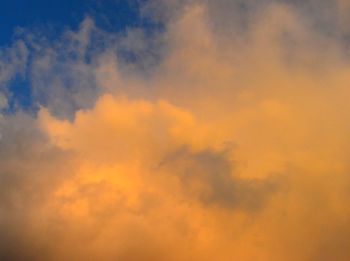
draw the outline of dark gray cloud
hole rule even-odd
[[[171,173],[179,176],[183,185],[185,191],[190,191],[201,200],[203,204],[222,207],[234,210],[252,211],[256,211],[263,208],[271,196],[281,190],[283,183],[281,175],[271,175],[271,177],[260,179],[246,179],[237,177],[233,168],[234,164],[227,157],[226,152],[215,152],[211,150],[207,150],[196,152],[191,152],[188,148],[184,147],[165,157],[160,164],[160,168],[168,169]]]
[[[46,251],[48,251],[48,244],[53,242],[47,241],[40,233],[40,229],[35,228],[32,218],[40,212],[41,207],[45,205],[52,191],[66,176],[71,174],[69,165],[71,161],[69,152],[64,152],[59,149],[54,147],[49,144],[44,134],[40,131],[36,121],[30,115],[23,113],[18,113],[15,115],[3,117],[0,123],[0,131],[1,135],[0,144],[0,260],[46,260]],[[50,221],[46,220],[42,220],[42,224]]]
[[[16,77],[21,78],[25,78],[25,72],[27,68],[27,65],[29,53],[28,49],[24,41],[20,40],[9,47],[0,48],[0,110],[7,108],[7,98],[10,94],[9,89],[9,85],[12,80]]]

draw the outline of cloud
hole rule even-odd
[[[349,63],[346,58],[346,43],[341,35],[329,35],[329,30],[320,26],[330,20],[329,28],[336,28],[346,36],[345,28],[334,17],[343,3],[272,1],[221,1],[149,1],[142,11],[164,23],[164,31],[149,35],[140,28],[130,29],[123,34],[112,34],[99,29],[90,17],[84,20],[77,32],[68,31],[54,43],[29,32],[22,43],[13,46],[30,46],[30,60],[16,64],[11,47],[2,57],[13,57],[9,61],[2,59],[2,63],[11,69],[4,73],[6,81],[24,70],[32,86],[33,96],[39,112],[34,116],[22,111],[4,114],[0,117],[0,259],[31,260],[329,260],[348,260],[349,224],[349,121]],[[10,88],[3,92],[10,95]]]
[[[6,96],[4,94],[0,93],[0,110],[4,109],[8,106],[8,102]]]
[[[161,162],[160,167],[171,173],[174,172],[174,175],[179,176],[181,182],[184,187],[184,193],[194,193],[203,204],[208,205],[215,205],[230,209],[240,209],[244,211],[255,211],[263,208],[266,200],[270,195],[281,189],[278,177],[273,177],[261,180],[253,179],[243,179],[234,176],[233,167],[234,163],[230,162],[224,152],[214,152],[207,150],[200,151],[194,153],[184,147],[177,150],[173,153],[169,155]]]
[[[19,40],[13,46],[0,50],[0,91],[6,91],[8,83],[17,75],[21,75],[23,77],[26,68],[28,56],[28,50],[26,45],[23,41]]]

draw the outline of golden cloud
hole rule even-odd
[[[92,108],[78,110],[71,121],[58,117],[47,108],[41,108],[36,119],[19,113],[5,118],[0,122],[3,138],[0,151],[1,200],[0,221],[0,259],[25,260],[349,260],[348,246],[350,242],[349,173],[348,157],[350,145],[349,134],[349,66],[339,58],[341,51],[335,43],[325,39],[303,23],[294,10],[286,5],[274,4],[257,16],[243,39],[228,35],[220,37],[213,29],[206,5],[192,4],[183,9],[180,15],[169,22],[166,38],[169,43],[168,52],[150,79],[124,75],[117,62],[107,55],[101,58],[94,72],[103,91]]]

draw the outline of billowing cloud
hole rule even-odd
[[[149,35],[137,27],[122,34],[107,33],[96,27],[91,17],[85,20],[77,32],[68,31],[54,44],[30,33],[21,43],[15,45],[21,55],[14,56],[12,49],[4,50],[11,61],[0,61],[8,70],[4,70],[3,82],[8,82],[18,70],[29,75],[38,112],[33,116],[21,111],[0,115],[0,259],[9,260],[349,260],[350,210],[348,203],[350,183],[348,158],[350,147],[349,63],[347,57],[346,29],[344,25],[346,1],[335,1],[326,8],[325,2],[307,1],[169,1],[156,0],[147,2],[141,11],[164,23],[164,31]],[[322,24],[330,19],[329,28],[337,29],[339,34],[329,34],[328,28],[314,26]],[[11,97],[7,96],[0,103],[0,109],[4,108]],[[31,51],[30,60],[25,59],[28,46]],[[4,87],[4,95],[11,91]]]

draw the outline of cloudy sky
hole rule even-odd
[[[0,260],[93,260],[149,261],[190,260],[343,261],[350,259],[350,0],[85,0],[76,1],[13,0],[0,2]]]

